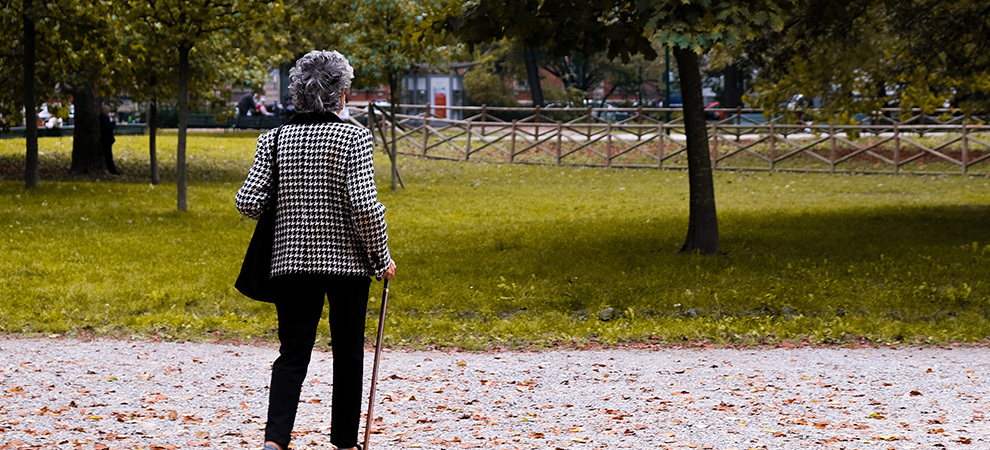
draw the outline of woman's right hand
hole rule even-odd
[[[392,278],[395,274],[396,266],[394,260],[390,260],[389,266],[386,270],[382,275],[383,280],[384,279],[388,279]]]

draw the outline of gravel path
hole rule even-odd
[[[486,448],[507,449],[821,449],[979,449],[990,447],[990,348],[961,348],[901,348],[729,350],[678,349],[468,353],[386,351],[382,362],[373,449],[425,448],[432,449]],[[0,338],[0,449],[260,449],[266,406],[270,362],[277,356],[274,347],[178,343]],[[294,444],[296,449],[329,449],[331,354],[317,352],[304,387]],[[371,353],[365,372],[370,377]]]

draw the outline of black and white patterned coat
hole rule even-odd
[[[342,122],[333,114],[306,113],[297,115],[281,129],[277,154],[278,189],[272,269],[272,276],[291,274],[316,274],[362,276],[379,276],[387,269],[391,259],[387,245],[385,206],[379,203],[373,177],[372,136],[368,129]],[[248,218],[259,219],[268,201],[272,183],[272,150],[276,129],[259,136],[253,167],[235,197],[237,209]]]

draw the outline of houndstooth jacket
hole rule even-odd
[[[385,272],[391,259],[387,245],[385,206],[379,203],[373,177],[372,136],[368,129],[344,123],[334,114],[300,113],[281,128],[277,153],[278,189],[272,269],[272,277],[290,274],[314,274],[364,276],[379,276]],[[268,201],[272,183],[272,147],[276,130],[270,130],[259,137],[253,166],[235,198],[237,209],[248,218],[259,219]]]

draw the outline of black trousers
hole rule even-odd
[[[357,446],[361,411],[365,320],[371,279],[367,277],[280,277],[284,286],[285,298],[276,303],[278,318],[279,356],[273,363],[268,414],[264,440],[274,442],[286,450],[290,441],[303,382],[306,376],[324,303],[324,296],[328,298],[333,362],[333,379],[331,417],[331,443],[340,448],[348,448]]]
[[[112,143],[108,144],[110,145],[103,144],[103,151],[106,165],[109,173],[116,175],[120,173],[119,172],[115,165],[113,160],[112,149]]]

